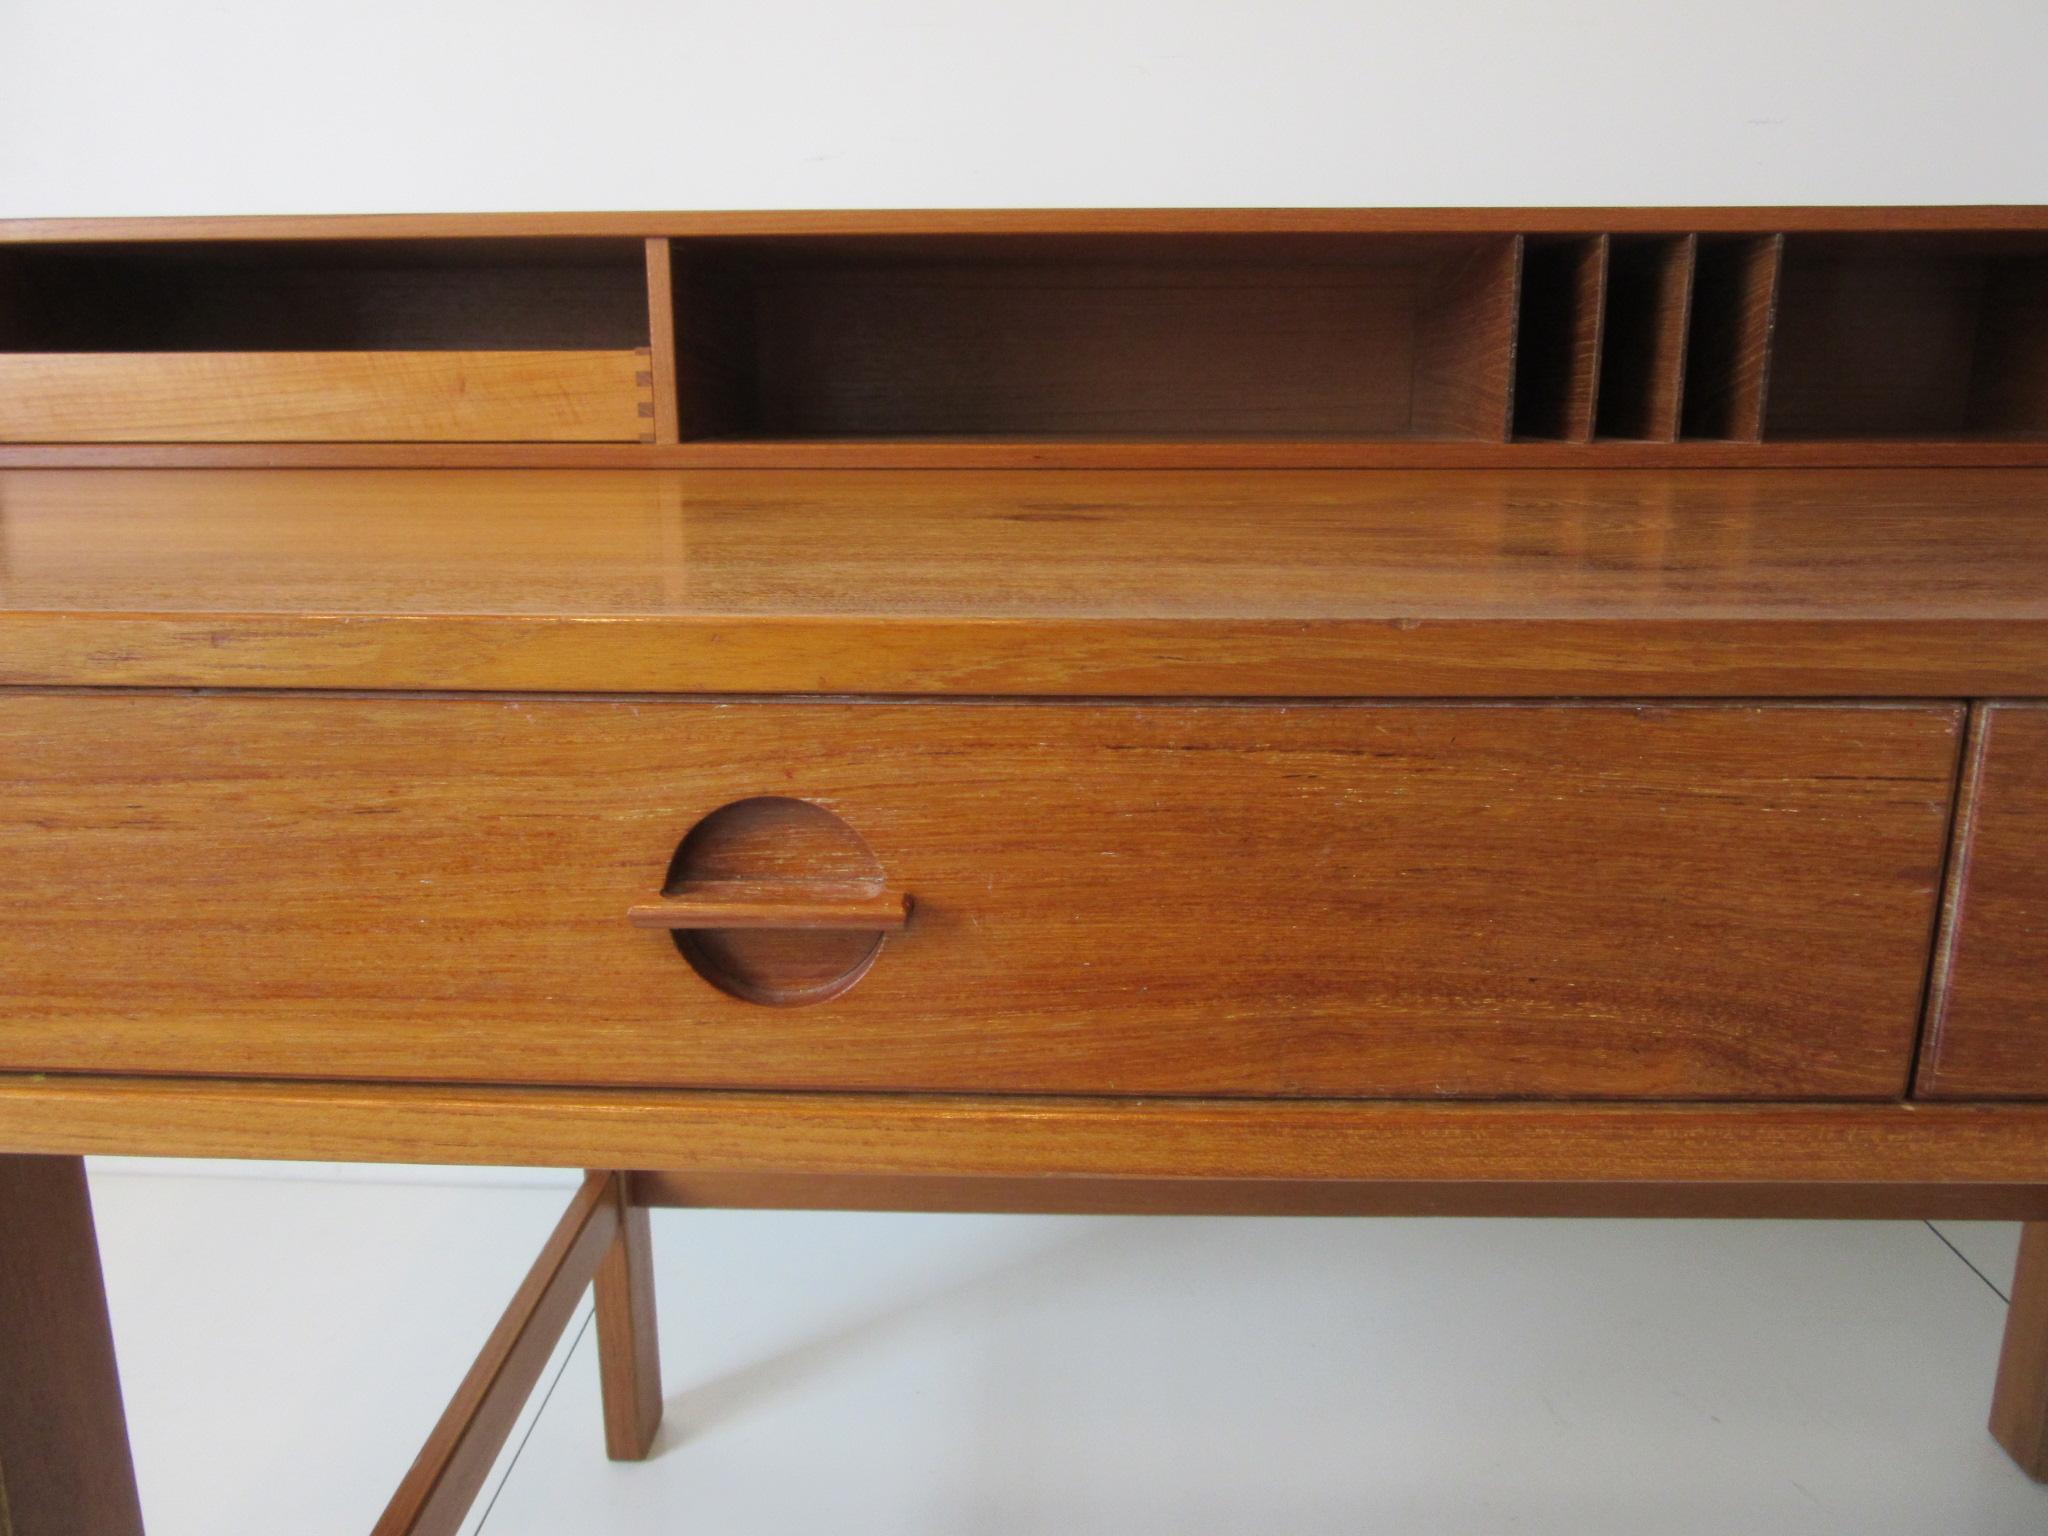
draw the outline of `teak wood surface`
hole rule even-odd
[[[1681,430],[1687,435],[1755,442],[1763,440],[1776,322],[1784,236],[1753,237],[1707,237],[1697,244],[1692,306],[1697,321],[1686,360]]]
[[[778,440],[1004,438],[1064,440],[1351,439],[1507,440],[1518,248],[1512,240],[1404,242],[1375,262],[1256,250],[1231,263],[1082,249],[1057,260],[1041,250],[984,249],[967,261],[946,252],[834,261],[772,256],[740,281],[678,284],[676,309],[700,317],[677,350],[701,369],[722,362],[733,376],[697,420],[712,435]],[[748,317],[744,339],[710,340],[708,318],[737,310]]]
[[[84,1165],[76,1156],[0,1156],[0,1536],[142,1536],[142,1514],[130,1451]]]
[[[2048,466],[2048,435],[2002,439],[1976,433],[1937,438],[1780,439],[1768,443],[1700,438],[1668,442],[1609,438],[1601,441],[1245,438],[1020,438],[1007,435],[909,438],[701,439],[676,442],[444,442],[0,443],[0,469],[346,469],[1034,471],[1577,470],[2039,468]]]
[[[649,1454],[660,1426],[664,1405],[661,1381],[651,1230],[647,1205],[634,1199],[627,1179],[615,1175],[610,1188],[618,1209],[616,1232],[593,1278],[594,1307],[607,1454],[614,1461],[642,1460]]]
[[[2048,1217],[2048,1188],[1984,1183],[1912,1184],[1615,1180],[1544,1181],[1341,1178],[1196,1179],[1161,1177],[846,1173],[830,1174],[673,1168],[633,1173],[630,1196],[641,1205],[686,1208],[1099,1215],[1493,1216],[1650,1219],[1654,1218],[1932,1219],[2034,1221]]]
[[[652,442],[655,428],[649,354],[643,351],[450,351],[98,354],[0,354],[0,443],[290,441],[427,442]]]
[[[2048,471],[1130,472],[53,471],[0,472],[0,682],[20,684],[751,693],[1034,694],[1113,696],[2022,696],[2048,694]]]
[[[970,1095],[802,1094],[0,1074],[0,1151],[688,1170],[700,1175],[884,1175],[1013,1179],[1296,1180],[1447,1184],[1655,1184],[1944,1187],[1962,1192],[2048,1187],[2048,1104],[1753,1104],[1333,1101]]]
[[[15,694],[1,697],[0,960],[10,995],[0,1068],[924,1091],[1693,1098],[1892,1097],[1906,1088],[1952,799],[1961,711],[1948,706],[1655,705],[1223,706],[372,699]],[[721,806],[790,795],[840,817],[914,909],[855,986],[812,1006],[776,1007],[725,994],[628,913],[660,892],[679,841]]]
[[[2048,1481],[2048,1221],[2031,1221],[2023,1231],[1994,1397],[1990,1425],[1993,1435],[2025,1472],[2037,1481]]]

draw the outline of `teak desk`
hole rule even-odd
[[[610,1454],[643,1455],[660,1413],[645,1208],[663,1203],[1039,1211],[1994,1216],[2027,1220],[1992,1429],[2029,1473],[2048,1476],[2048,209],[1783,209],[739,214],[73,222],[0,225],[0,1519],[11,1536],[129,1534],[140,1528],[80,1158],[91,1153],[568,1165],[592,1171],[377,1529],[452,1533],[581,1290],[595,1281]]]

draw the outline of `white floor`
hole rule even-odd
[[[485,1536],[624,1536],[688,1530],[721,1536],[1216,1533],[1703,1533],[2030,1533],[2048,1531],[2048,1495],[2016,1472],[1982,1430],[2017,1229],[1955,1224],[1114,1219],[660,1212],[655,1225],[668,1411],[654,1459],[622,1467],[603,1460],[587,1304],[471,1518]],[[114,1164],[95,1168],[94,1191],[143,1497],[152,1536],[363,1536],[567,1197],[558,1176],[354,1181]]]

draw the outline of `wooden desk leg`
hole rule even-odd
[[[2030,1222],[2024,1227],[1990,1419],[1992,1434],[2031,1478],[2048,1483],[2048,1222]]]
[[[634,1201],[631,1178],[623,1173],[616,1181],[621,1208],[617,1234],[595,1276],[595,1309],[607,1451],[611,1460],[641,1460],[649,1454],[663,1411],[648,1209]]]
[[[83,1162],[77,1157],[0,1156],[0,1531],[9,1536],[139,1536],[143,1530]]]

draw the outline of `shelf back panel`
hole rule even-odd
[[[688,413],[706,433],[787,439],[905,437],[1346,437],[1500,441],[1505,437],[1517,265],[1515,240],[1396,241],[1386,252],[1342,248],[1310,260],[1281,260],[1261,251],[1192,260],[1159,256],[1155,241],[1128,253],[1102,242],[1063,260],[987,248],[918,253],[744,251],[682,265],[676,295],[679,356],[698,362]]]

